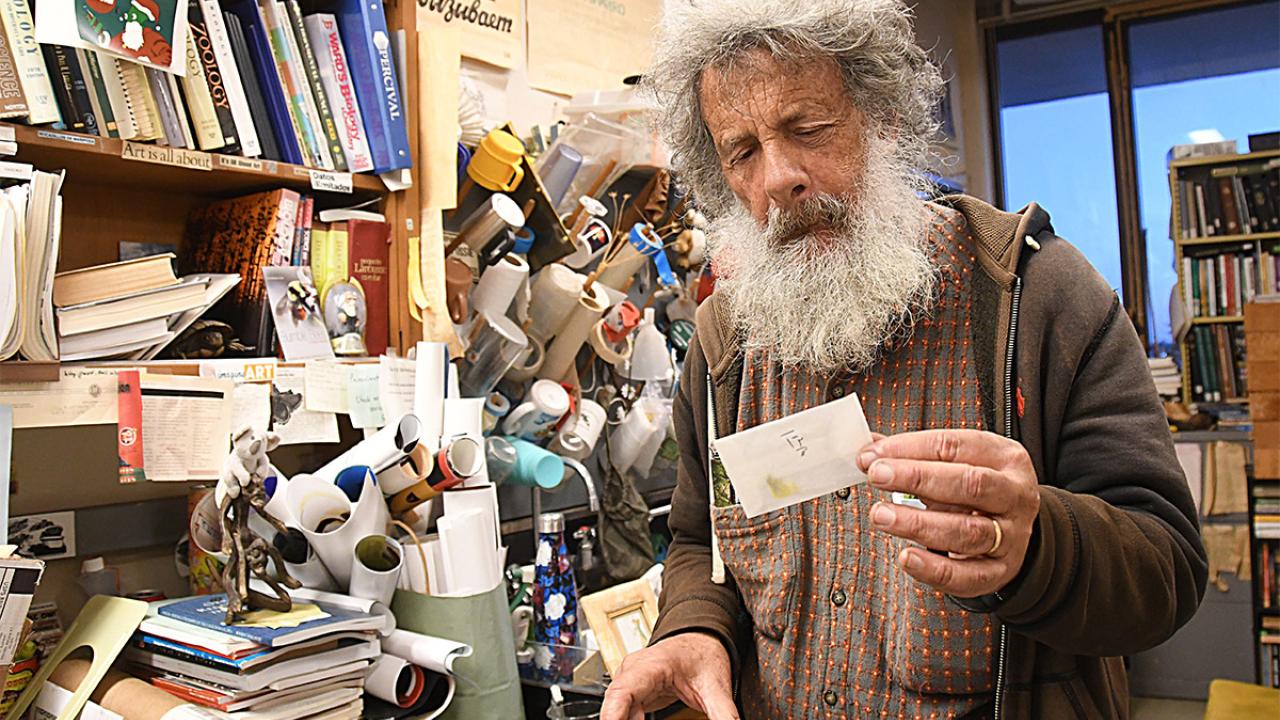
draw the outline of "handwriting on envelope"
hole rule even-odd
[[[753,517],[825,495],[840,489],[865,482],[866,476],[857,467],[856,458],[859,451],[872,440],[858,395],[851,396],[718,439],[714,445],[747,517]]]

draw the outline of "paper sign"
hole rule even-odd
[[[121,157],[125,159],[206,171],[212,171],[212,156],[204,152],[124,141],[121,152]]]
[[[0,404],[12,405],[14,428],[20,428],[112,424],[117,422],[117,368],[65,366],[61,368],[60,382],[15,383],[0,385]]]
[[[309,172],[312,190],[351,194],[353,190],[353,178],[351,172],[334,172],[317,170],[313,169]]]
[[[415,388],[416,364],[413,360],[387,356],[379,358],[379,397],[384,417],[397,418],[413,413]]]
[[[534,87],[562,94],[573,94],[581,91],[622,89],[623,78],[641,73],[649,66],[651,59],[652,32],[658,20],[663,0],[538,0],[528,3],[528,63],[529,83]],[[574,39],[566,41],[566,28],[572,28]]]
[[[854,395],[724,437],[713,442],[745,514],[749,518],[822,496],[866,481],[866,476],[856,466],[857,453],[872,440],[859,398]]]
[[[305,406],[307,410],[321,412],[340,413],[345,414],[349,412],[348,393],[350,366],[336,362],[316,361],[309,361],[305,363],[304,378]]]
[[[463,55],[503,68],[513,68],[521,57],[524,22],[523,12],[525,3],[521,0],[418,0],[417,23],[423,39],[422,44],[430,44],[435,36],[435,27],[445,26],[456,29],[461,33]]]
[[[272,414],[273,430],[280,438],[282,444],[330,443],[339,442],[339,433],[336,416],[332,413],[310,411],[305,408],[305,371],[303,367],[281,366],[277,370],[272,392]]]
[[[16,553],[24,557],[46,560],[76,556],[75,529],[75,513],[71,511],[58,512],[14,517],[8,521],[8,543],[18,547]]]
[[[363,429],[380,428],[387,424],[380,399],[379,379],[381,366],[370,363],[351,366],[348,385],[348,405],[351,422],[354,427]]]
[[[233,155],[216,155],[218,165],[222,168],[228,168],[258,172],[262,172],[264,168],[264,162],[261,160]]]
[[[275,377],[277,362],[275,358],[260,358],[251,360],[221,359],[200,361],[200,376],[232,381],[236,383],[232,396],[232,409],[231,430],[233,434],[241,428],[248,426],[259,432],[264,432],[270,427],[271,413],[271,383]]]
[[[142,391],[142,425],[144,464],[148,481],[162,481],[217,480],[229,449],[234,383],[230,381],[196,377],[144,374],[141,379]]]
[[[118,373],[118,413],[117,434],[119,474],[119,483],[130,484],[147,480],[145,469],[145,455],[142,438],[143,410],[140,376],[139,370],[123,370]]]

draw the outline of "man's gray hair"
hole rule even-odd
[[[895,137],[898,159],[908,165],[921,168],[938,126],[934,110],[944,88],[940,72],[915,40],[912,24],[913,12],[902,0],[670,0],[659,27],[653,64],[644,80],[657,102],[656,119],[659,131],[673,153],[672,164],[683,184],[695,193],[699,206],[713,216],[731,207],[734,197],[726,182],[715,145],[703,119],[699,90],[706,69],[727,67],[749,51],[761,47],[777,59],[794,62],[827,57],[838,63],[849,98],[879,130]]]

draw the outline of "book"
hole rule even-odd
[[[268,33],[268,38],[282,85],[289,100],[291,117],[302,148],[305,166],[333,170],[332,159],[329,155],[327,145],[322,139],[322,131],[318,114],[293,41],[291,28],[285,15],[283,4],[274,0],[258,0]]]
[[[337,0],[326,4],[337,18],[357,97],[365,122],[365,128],[374,161],[374,171],[380,174],[411,167],[404,103],[400,95],[400,85],[390,37],[382,3],[377,1],[351,0]]]
[[[159,317],[133,323],[60,338],[60,350],[63,359],[70,360],[73,356],[99,352],[109,349],[129,346],[148,347],[172,335],[168,327],[167,317]]]
[[[295,611],[304,610],[306,605],[313,605],[326,616],[302,622],[294,627],[271,628],[240,625],[227,625],[223,622],[226,610],[226,594],[216,594],[194,597],[161,605],[156,609],[159,616],[244,639],[266,647],[276,648],[298,643],[332,633],[362,631],[375,632],[383,627],[384,619],[379,616],[349,610],[321,602],[294,604]]]
[[[63,123],[66,129],[89,134],[98,134],[97,119],[93,112],[85,82],[73,49],[60,45],[42,44],[41,48],[47,64],[54,76],[54,91],[60,110]]]
[[[268,300],[274,322],[276,335],[286,361],[293,362],[315,359],[334,359],[334,354],[321,312],[318,294],[312,280],[310,267],[263,267],[262,273],[267,285]]]
[[[226,139],[223,132],[223,127],[213,100],[212,94],[204,74],[193,33],[188,35],[186,46],[186,74],[181,81],[194,136],[199,149],[206,151],[220,150],[226,147]]]
[[[3,292],[0,303],[0,360],[17,354],[31,361],[53,361],[59,358],[52,299],[53,281],[61,241],[62,174],[33,171],[31,182],[4,188],[4,201],[0,205],[0,268],[7,282],[0,283]]]
[[[27,123],[38,125],[62,122],[49,72],[43,58],[41,47],[35,38],[35,22],[26,0],[0,0],[0,20],[3,24],[7,43],[12,55],[28,108]]]
[[[234,689],[253,690],[267,689],[275,683],[316,673],[326,673],[336,666],[346,671],[356,667],[367,667],[370,661],[380,654],[376,638],[372,638],[362,643],[298,658],[250,673],[243,674],[233,673],[136,647],[126,647],[123,656],[126,660],[163,671],[177,673]]]
[[[112,58],[122,83],[137,130],[136,141],[163,141],[165,137],[159,106],[151,87],[150,77],[144,66],[123,60]]]
[[[208,27],[208,21],[204,14],[200,0],[188,0],[189,28],[188,40],[189,52],[195,59],[194,68],[199,70],[198,76],[193,75],[193,63],[188,59],[188,95],[192,94],[191,84],[198,78],[203,84],[203,93],[207,93],[209,103],[217,121],[221,143],[218,149],[227,154],[238,154],[240,150],[237,127],[232,113],[230,101]],[[188,108],[194,113],[196,108]]]
[[[146,290],[114,298],[57,308],[58,329],[61,336],[68,336],[142,321],[177,314],[203,305],[207,283],[196,279],[185,278],[177,284],[169,287]]]
[[[366,633],[357,632],[333,633],[278,648],[259,646],[253,651],[234,658],[178,641],[140,632],[133,635],[132,642],[135,647],[231,673],[241,675],[294,659],[367,642],[370,638]]]
[[[93,50],[77,50],[88,83],[92,92],[90,100],[95,100],[93,107],[98,117],[100,130],[105,133],[104,137],[120,138],[119,127],[98,56]]]
[[[172,147],[185,148],[185,135],[178,123],[170,90],[165,74],[149,66],[139,66],[145,74],[150,95],[154,102],[159,120],[163,143]]]
[[[271,122],[266,100],[238,16],[224,11],[223,16],[231,49],[237,66],[240,70],[243,88],[254,128],[257,130],[260,147],[260,157],[270,160],[283,160]]]
[[[291,259],[291,265],[298,266],[310,266],[312,232],[314,221],[314,197],[304,195],[299,205],[297,228]]]
[[[291,117],[290,104],[283,88],[267,33],[266,25],[258,5],[254,0],[227,0],[221,3],[224,10],[236,16],[258,83],[269,120],[267,126],[271,128],[280,159],[286,162],[300,165],[305,163]]]
[[[177,120],[179,129],[183,137],[184,147],[191,149],[197,149],[197,143],[189,115],[187,111],[188,102],[182,85],[176,75],[164,71],[163,76],[169,88],[169,101],[172,105],[174,114]]]
[[[144,291],[177,285],[179,281],[173,269],[174,254],[166,253],[131,260],[88,267],[57,273],[54,278],[53,301],[56,308],[100,301]]]
[[[0,28],[0,118],[17,118],[26,116],[29,111],[22,85],[20,73],[7,39],[7,34]]]
[[[368,354],[375,357],[385,353],[389,340],[390,292],[389,288],[390,248],[390,227],[388,223],[357,219],[352,219],[335,223],[330,226],[330,242],[341,242],[337,238],[346,235],[347,239],[349,266],[348,271],[349,276],[358,280],[364,292],[368,311],[365,332],[365,344]]]
[[[348,168],[337,124],[324,89],[319,73],[318,63],[304,25],[301,10],[296,0],[285,0],[280,4],[284,8],[292,36],[292,46],[301,64],[309,89],[309,96],[312,100],[319,120],[319,130],[323,141],[327,143],[327,150],[333,170],[346,172]]]
[[[269,690],[247,691],[228,688],[179,675],[151,673],[150,681],[153,685],[190,702],[226,712],[232,712],[260,707],[272,707],[308,696],[320,691],[338,688],[361,688],[364,683],[364,674],[359,671],[307,683],[287,690]]]
[[[353,172],[366,172],[375,168],[364,126],[364,122],[354,89],[336,18],[332,14],[320,13],[306,16],[303,20],[312,47],[315,51],[318,70],[323,88],[339,126],[343,150],[349,170]]]
[[[248,76],[242,76],[241,64],[234,50],[224,14],[218,0],[198,0],[204,20],[204,35],[196,38],[204,59],[204,43],[208,42],[217,70],[217,83],[222,89],[234,125],[240,153],[247,157],[260,157],[263,153],[257,122],[251,109],[245,87],[249,80]],[[211,87],[216,84],[206,62],[206,74],[210,79]],[[214,90],[215,101],[218,101],[218,91]]]
[[[100,51],[92,51],[93,58],[99,69],[108,104],[111,108],[116,127],[117,136],[126,140],[134,140],[139,132],[133,116],[134,111],[131,105],[114,58]]]

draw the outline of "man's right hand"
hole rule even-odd
[[[731,668],[728,652],[718,638],[704,633],[690,632],[670,637],[627,657],[606,693],[601,720],[643,720],[645,713],[663,709],[678,700],[691,708],[701,711],[711,720],[739,720],[731,689]]]

